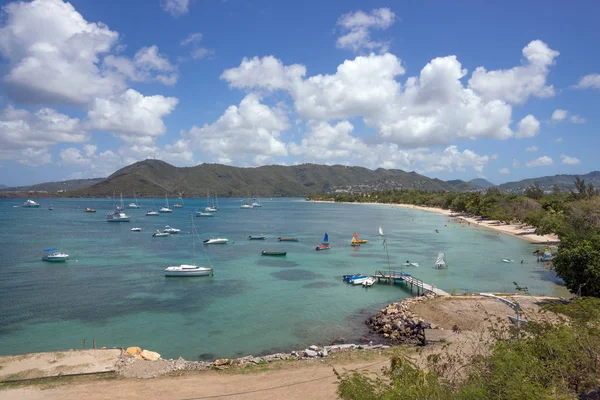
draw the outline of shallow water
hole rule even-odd
[[[89,346],[94,337],[98,346],[138,346],[160,352],[164,357],[209,358],[285,351],[316,343],[323,344],[341,336],[354,341],[364,333],[363,317],[387,303],[412,295],[403,285],[376,285],[369,289],[343,284],[340,275],[358,272],[369,274],[390,268],[377,228],[381,224],[387,236],[391,270],[399,271],[404,260],[421,263],[419,268],[404,268],[409,273],[448,292],[514,292],[513,280],[534,294],[565,295],[554,273],[535,262],[532,252],[536,246],[510,236],[450,222],[446,216],[413,209],[373,205],[307,203],[301,199],[264,199],[262,209],[240,210],[240,199],[220,199],[220,210],[214,218],[193,218],[198,234],[196,243],[209,237],[226,237],[231,241],[228,245],[196,246],[198,264],[214,264],[215,277],[165,278],[162,271],[166,266],[192,262],[192,239],[189,213],[206,203],[201,199],[188,199],[185,208],[155,217],[145,217],[145,210],[164,201],[143,199],[141,210],[125,210],[132,218],[132,223],[108,223],[103,219],[112,206],[111,200],[53,199],[54,211],[47,210],[50,200],[40,199],[40,209],[13,208],[25,199],[1,199],[0,208],[0,354],[80,348],[85,337]],[[41,261],[42,249],[56,246],[72,256],[66,264],[52,264]],[[182,229],[182,234],[153,239],[151,233],[167,225]],[[431,268],[439,251],[445,252],[449,268],[445,271]],[[332,250],[317,252],[313,248],[321,242],[324,232],[328,232]],[[356,248],[348,246],[354,231],[371,242]],[[287,257],[261,257],[262,249],[287,251]],[[278,236],[299,237],[301,242],[276,242]],[[266,234],[266,241],[248,241],[248,235]],[[97,213],[84,213],[85,206],[98,209]],[[503,263],[502,258],[515,259],[516,263]],[[130,232],[135,225],[144,231]]]

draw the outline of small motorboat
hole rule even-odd
[[[45,254],[42,258],[43,261],[54,262],[64,262],[68,260],[69,259],[69,255],[58,250],[58,248],[47,248],[49,249],[44,249]]]
[[[159,213],[172,213],[172,210],[170,208],[166,207],[162,207],[159,209]]]
[[[158,212],[154,210],[150,210],[144,215],[149,216],[158,216],[160,215],[159,212]]]
[[[502,259],[502,262],[509,263],[514,262],[514,260],[508,259]]]
[[[260,253],[264,256],[285,256],[287,255],[287,251],[270,251],[264,250]]]
[[[203,241],[204,244],[226,244],[228,243],[228,239],[224,238],[211,238]]]
[[[362,283],[363,287],[371,287],[376,282],[376,278],[374,277],[369,277],[364,281]]]
[[[209,213],[214,213],[218,211],[215,207],[209,206],[207,206],[204,210],[204,212]]]
[[[300,240],[297,238],[290,238],[280,237],[276,239],[281,242],[281,241],[290,242],[297,242]]]
[[[351,283],[353,285],[361,285],[370,278],[367,276],[361,276],[363,277],[358,277],[350,280],[349,283]]]
[[[166,237],[172,235],[169,233],[165,232],[161,232],[158,230],[151,236],[156,237]]]
[[[175,277],[198,276],[203,276],[214,275],[214,270],[210,267],[199,267],[195,265],[182,265],[178,266],[170,266],[165,269],[165,277]]]
[[[344,281],[348,281],[348,280],[356,277],[365,276],[360,273],[355,273],[357,274],[351,274],[343,275],[343,279]]]
[[[368,276],[360,274],[356,274],[356,275],[347,276],[345,279],[346,282],[351,283],[352,283],[357,280],[361,280],[360,283],[362,283],[362,279],[363,280],[369,277]]]
[[[249,236],[248,239],[251,240],[264,240],[267,238],[263,235],[258,235],[256,236]]]
[[[213,217],[216,215],[212,212],[197,212],[196,215],[196,217]]]
[[[131,231],[137,232],[141,232],[142,230],[142,228],[138,227],[133,227],[135,228],[131,228]]]
[[[176,234],[180,233],[180,229],[175,228],[171,227],[168,225],[166,225],[164,230],[162,231],[165,233],[174,234]]]
[[[91,208],[89,208],[89,207],[85,209],[85,212],[88,213],[95,213],[96,211],[95,209]]]

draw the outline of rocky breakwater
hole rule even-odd
[[[409,298],[402,301],[390,304],[378,312],[367,319],[366,323],[370,329],[390,342],[394,344],[408,344],[422,346],[426,345],[425,329],[430,328],[436,328],[431,324],[425,321],[410,311],[410,305],[415,303],[429,300],[435,296],[431,294],[418,297]]]

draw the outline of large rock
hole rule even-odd
[[[153,361],[159,360],[161,356],[159,353],[147,350],[142,350],[140,354],[140,355],[144,360]]]
[[[307,357],[311,357],[311,358],[319,356],[318,355],[318,353],[316,351],[308,349],[307,348],[304,352],[304,355]]]
[[[139,347],[128,347],[125,352],[128,355],[133,357],[140,354],[142,351],[143,350]]]
[[[216,366],[222,366],[227,365],[231,362],[230,361],[229,359],[218,359],[213,362],[213,364]]]

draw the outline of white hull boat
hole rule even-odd
[[[56,248],[49,248],[51,249],[46,249],[44,250],[46,253],[42,258],[43,261],[54,262],[64,262],[68,260],[69,259],[69,255],[60,251]]]
[[[199,267],[195,265],[182,265],[178,266],[170,266],[165,269],[165,276],[170,277],[195,276],[206,276],[215,274],[213,268],[207,267]]]
[[[142,230],[142,228],[138,227],[133,227],[135,228],[131,228],[131,231],[137,232],[141,232]]]
[[[159,213],[172,213],[172,210],[170,208],[166,207],[162,207],[159,211]]]
[[[180,229],[174,228],[167,225],[163,231],[165,233],[173,234],[177,234],[180,233]]]
[[[440,269],[445,268],[449,267],[448,266],[445,260],[445,254],[440,252],[437,259],[434,267]]]
[[[138,209],[142,207],[134,203],[130,203],[129,205],[128,203],[128,208],[133,209]]]
[[[217,212],[217,209],[213,207],[209,206],[204,209],[204,212],[209,213],[213,213]]]
[[[228,243],[228,239],[224,238],[210,238],[212,239],[207,239],[202,243],[207,244],[226,244]]]
[[[253,207],[252,205],[246,204],[242,204],[240,207],[240,209],[252,209]]]
[[[198,217],[214,217],[214,213],[210,212],[197,212],[196,215]]]
[[[146,214],[146,216],[159,216],[160,214],[156,211],[148,211]]]
[[[214,275],[214,269],[211,267],[201,267],[196,265],[195,256],[195,244],[194,235],[197,235],[193,222],[193,217],[191,214],[190,216],[192,228],[191,232],[192,236],[192,245],[193,249],[192,256],[192,264],[182,264],[178,266],[171,266],[167,267],[164,271],[166,277],[184,277],[203,276]],[[205,255],[207,251],[204,249]]]
[[[167,237],[171,235],[170,233],[161,232],[157,230],[152,236],[155,237]]]
[[[361,285],[369,279],[369,277],[363,277],[365,278],[360,278],[351,280],[350,282],[354,285]]]
[[[114,211],[114,212],[107,214],[106,218],[107,222],[130,222],[130,217],[124,213],[120,211]]]
[[[362,284],[364,287],[368,287],[373,286],[373,285],[376,281],[376,278],[372,277],[368,277],[365,281],[362,282]]]
[[[419,267],[419,263],[410,262],[406,262],[402,264],[403,266],[408,267],[412,266],[413,267]]]
[[[27,208],[39,208],[40,206],[40,204],[34,201],[29,199],[22,205],[22,207]]]

